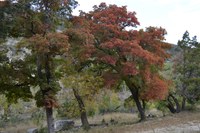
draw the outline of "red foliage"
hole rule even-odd
[[[133,75],[131,76],[136,75],[138,74],[138,71],[135,64],[132,62],[125,62],[127,63],[123,63],[123,66],[121,70],[121,74],[124,75]]]
[[[105,72],[102,77],[103,77],[104,81],[104,86],[107,88],[117,87],[115,86],[119,84],[117,84],[119,80],[119,75],[115,73],[113,73],[109,71],[107,72]]]
[[[153,56],[157,58],[155,63],[162,66],[162,63],[163,65],[165,59],[169,58],[171,56],[165,51],[171,47],[171,45],[167,43],[163,42],[163,40],[165,40],[164,36],[166,33],[165,29],[161,28],[150,27],[146,29],[146,31],[141,30],[139,31],[140,45],[143,49],[147,50],[153,54],[154,54]]]
[[[32,44],[34,44],[30,46],[33,47],[34,52],[36,52],[40,54],[43,54],[48,53],[54,55],[63,54],[68,51],[69,44],[68,43],[68,37],[66,35],[59,33],[51,33],[47,34],[47,35],[43,37],[43,36],[38,34],[30,38],[31,45]]]
[[[113,57],[109,55],[102,55],[104,56],[100,57],[100,60],[108,64],[115,65],[116,61],[117,60]]]
[[[141,95],[143,99],[148,100],[161,100],[165,99],[166,95],[167,97],[168,91],[168,86],[167,81],[166,81],[162,79],[157,75],[151,75],[151,78],[149,79],[148,80],[146,83],[147,88]]]
[[[49,47],[48,47],[50,52],[54,54],[61,54],[67,52],[68,50],[69,45],[68,44],[68,37],[66,35],[59,33],[51,33],[47,34],[46,38],[49,42]]]
[[[79,44],[84,49],[81,52],[80,56],[85,58],[85,60],[94,60],[99,63],[99,62],[110,67],[105,71],[109,70],[108,74],[103,76],[108,85],[114,84],[121,79],[128,76],[133,79],[136,77],[141,77],[136,79],[141,79],[144,85],[139,84],[138,88],[146,88],[148,95],[145,92],[143,96],[144,96],[148,99],[162,99],[167,92],[167,85],[165,81],[158,76],[158,71],[154,72],[148,68],[152,66],[159,70],[162,68],[165,59],[169,57],[165,50],[169,48],[169,44],[163,42],[166,31],[161,28],[150,27],[145,30],[130,30],[126,30],[126,27],[131,27],[133,28],[140,24],[135,15],[137,14],[134,12],[128,12],[125,6],[121,7],[117,7],[116,5],[110,5],[108,6],[104,3],[102,3],[98,6],[93,6],[94,10],[88,13],[82,12],[79,17],[74,18],[73,22],[78,33],[76,33],[83,37],[75,44]],[[112,72],[115,76],[113,77]]]
[[[108,6],[104,3],[102,3],[98,6],[94,6],[94,11],[89,13],[90,20],[92,18],[94,22],[98,22],[100,25],[103,24],[110,25],[114,25],[112,26],[118,25],[120,29],[123,28],[125,28],[127,26],[131,26],[136,27],[134,26],[139,25],[139,23],[136,17],[135,18],[136,13],[134,12],[128,12],[126,8],[126,6],[120,7],[115,6],[117,5],[110,5]]]

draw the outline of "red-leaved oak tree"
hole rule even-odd
[[[107,5],[104,3],[102,3],[98,6],[94,6],[92,11],[88,13],[81,12],[79,16],[73,19],[74,28],[67,31],[66,32],[69,38],[69,42],[71,43],[74,48],[76,55],[79,59],[80,63],[80,69],[90,66],[92,63],[92,66],[96,65],[97,70],[102,76],[105,80],[105,85],[109,87],[125,82],[131,93],[132,97],[136,104],[139,112],[141,120],[145,120],[145,114],[144,109],[142,106],[141,100],[149,100],[164,99],[168,92],[168,86],[167,82],[159,75],[159,71],[162,69],[164,61],[170,56],[165,51],[171,46],[163,41],[165,40],[164,36],[166,33],[165,29],[161,28],[151,27],[146,28],[146,30],[127,30],[127,28],[136,28],[139,23],[135,15],[137,14],[134,12],[128,12],[126,6],[119,7],[115,5]]]

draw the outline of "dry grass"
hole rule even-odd
[[[136,120],[137,122],[138,118],[136,114],[128,113],[108,113],[110,114],[99,115],[92,117],[91,117],[88,119],[89,123],[94,124],[102,124],[102,120],[103,120],[107,123],[110,123],[111,120],[114,120],[115,122],[126,123],[132,123],[134,119],[135,120]],[[81,125],[81,121],[79,120],[75,120],[76,125]]]
[[[113,113],[102,115],[100,115],[90,118],[89,119],[90,124],[101,124],[103,119],[109,124],[106,126],[99,126],[93,127],[88,131],[87,132],[82,130],[83,129],[76,129],[71,131],[67,131],[65,132],[67,133],[69,132],[74,133],[135,133],[145,131],[152,130],[156,128],[161,128],[171,126],[175,126],[181,124],[185,124],[189,122],[198,123],[200,123],[200,112],[195,111],[197,112],[182,112],[178,114],[172,114],[165,117],[156,118],[150,119],[144,122],[138,123],[138,118],[136,114],[124,113]],[[37,126],[31,123],[21,123],[21,125],[19,121],[19,125],[14,126],[1,130],[0,131],[6,131],[6,133],[26,133],[28,128],[32,128]],[[76,126],[81,124],[79,120],[75,120]],[[111,123],[111,119],[112,119],[117,123]],[[64,132],[62,132],[62,133],[66,133]]]
[[[189,122],[198,123],[200,123],[200,112],[182,112],[178,114],[167,115],[169,116],[163,117],[150,119],[144,122],[138,123],[137,124],[137,119],[134,119],[134,116],[131,116],[131,114],[116,114],[112,115],[112,114],[106,117],[105,116],[103,117],[108,118],[108,121],[111,117],[114,118],[122,118],[118,120],[120,122],[115,125],[110,125],[107,127],[95,127],[90,130],[87,132],[82,130],[82,129],[75,133],[137,133],[139,132],[152,130],[158,128],[162,128],[170,126],[175,126],[181,124],[185,124]],[[122,122],[125,121],[127,120],[129,121],[125,124]]]
[[[0,133],[1,133],[1,131],[4,133],[4,132],[7,133],[27,133],[27,129],[36,127],[37,126],[30,122],[23,123],[25,122],[21,123],[20,121],[16,124],[18,125],[12,126],[11,126],[4,128],[0,129]]]

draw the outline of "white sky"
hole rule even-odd
[[[108,4],[115,4],[119,6],[127,6],[128,11],[134,11],[137,13],[136,16],[139,20],[140,24],[139,28],[144,28],[150,26],[155,26],[160,27],[160,26],[166,29],[167,31],[166,41],[170,43],[176,44],[178,40],[182,39],[182,36],[185,31],[188,30],[190,34],[190,37],[197,35],[199,42],[200,34],[200,0],[108,0],[110,1],[102,0],[77,0],[80,5],[79,6],[74,12],[75,16],[76,15],[80,14],[77,11],[82,10],[87,12],[92,10],[93,5],[98,5],[102,2],[106,2]]]

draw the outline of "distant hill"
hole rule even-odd
[[[173,56],[174,56],[178,53],[181,52],[181,48],[177,45],[173,44],[171,44],[172,46],[170,50],[168,50],[169,53]]]

